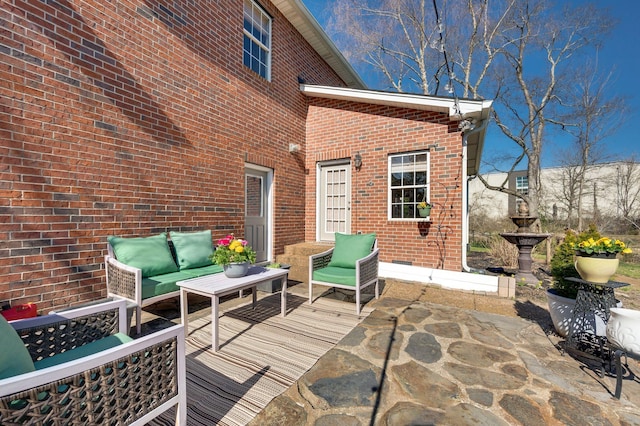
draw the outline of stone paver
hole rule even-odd
[[[414,284],[388,282],[381,300],[368,302],[376,309],[337,345],[320,359],[298,382],[272,401],[250,424],[323,425],[415,425],[419,424],[466,425],[640,425],[640,380],[625,379],[621,401],[614,398],[615,377],[600,378],[594,369],[560,351],[557,345],[561,340],[553,334],[547,334],[540,325],[512,315],[517,309],[508,307],[513,301],[500,301],[505,316],[433,303],[427,296],[434,291]],[[479,296],[471,295],[465,306],[483,307],[488,303],[473,301]],[[640,374],[640,364],[629,359],[631,370]],[[293,286],[292,291],[304,291]]]

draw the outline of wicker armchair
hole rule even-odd
[[[371,285],[375,285],[375,298],[379,298],[378,263],[379,251],[375,234],[355,235],[336,234],[336,246],[326,251],[310,256],[309,261],[309,304],[313,303],[313,285],[320,285],[350,290],[354,290],[356,298],[356,312],[359,316],[361,309],[361,290]],[[360,252],[363,257],[357,258]]]
[[[105,264],[107,288],[107,292],[109,297],[124,299],[135,304],[136,331],[139,335],[141,331],[141,320],[142,308],[165,299],[179,297],[179,290],[177,291],[146,299],[142,299],[142,274],[141,269],[129,266],[117,260],[112,253],[110,245],[109,250],[110,254],[105,256]]]
[[[142,425],[176,405],[176,424],[186,425],[186,372],[183,325],[176,325],[171,327],[74,360],[10,377],[0,379],[0,424],[57,424],[78,425],[95,424]],[[119,332],[127,334],[126,301],[115,301],[9,323],[22,339],[34,362],[93,343],[97,343]]]

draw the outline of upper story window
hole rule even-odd
[[[389,156],[388,162],[389,178],[389,219],[413,219],[420,218],[417,208],[417,204],[423,201],[429,201],[429,152],[425,151],[412,153]]]
[[[244,35],[243,46],[243,64],[264,78],[270,81],[271,41],[271,17],[259,6],[253,0],[244,0],[244,27],[243,31]]]
[[[528,176],[524,175],[525,176],[516,176],[515,185],[516,192],[525,196],[529,194],[528,180]],[[518,212],[520,211],[520,205],[526,201],[523,200],[517,197],[515,211]]]
[[[526,195],[528,195],[528,176],[517,176],[516,179],[516,191],[521,194]]]

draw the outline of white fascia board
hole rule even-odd
[[[412,94],[366,90],[302,84],[299,89],[307,96],[317,97],[382,105],[446,113],[453,121],[471,117],[481,119],[487,118],[492,104],[491,100],[473,100],[463,99],[458,101],[462,117],[458,116],[455,106],[455,99],[449,98]]]
[[[379,262],[379,277],[384,278],[390,278],[414,282],[437,285],[442,288],[460,290],[488,293],[498,293],[498,287],[499,277],[465,272],[452,271],[384,262]]]

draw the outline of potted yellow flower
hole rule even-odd
[[[623,241],[606,237],[595,238],[591,237],[572,244],[576,254],[575,267],[582,279],[592,282],[599,283],[606,283],[616,271],[619,264],[618,253],[627,254],[633,252]]]
[[[256,253],[249,245],[247,241],[243,239],[235,238],[233,234],[230,234],[225,237],[217,241],[216,249],[210,257],[213,263],[223,266],[224,273],[227,277],[234,278],[245,276],[248,271],[249,265],[255,262],[256,257]]]
[[[554,281],[552,287],[546,290],[550,315],[555,329],[560,336],[566,337],[570,329],[579,330],[582,324],[572,325],[572,316],[579,287],[577,283],[567,278],[580,278],[593,282],[599,278],[590,276],[584,277],[576,270],[578,261],[582,265],[582,258],[605,261],[614,264],[614,269],[606,277],[600,278],[606,283],[611,275],[615,272],[618,262],[616,258],[617,253],[629,253],[628,247],[619,243],[602,241],[602,236],[594,225],[590,225],[588,229],[578,234],[570,230],[566,231],[564,241],[557,246],[550,264]],[[591,328],[596,329],[600,316],[593,315],[588,323]],[[603,252],[613,252],[612,259],[599,259],[592,256],[606,256]],[[617,300],[618,306],[622,305]]]
[[[421,201],[423,202],[418,203],[417,207],[419,216],[423,218],[429,217],[430,215],[431,210],[432,206],[431,204],[425,201]]]

